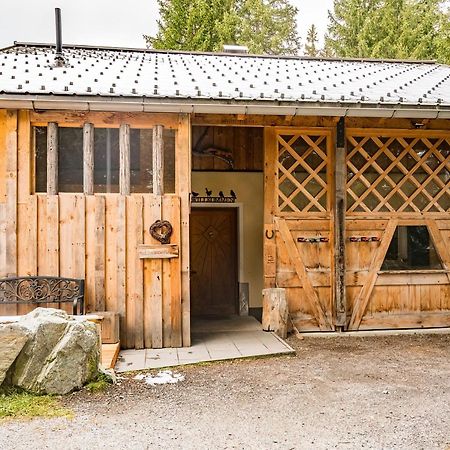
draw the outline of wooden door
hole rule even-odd
[[[190,230],[191,276],[191,314],[199,316],[225,316],[237,314],[238,292],[237,241],[237,208],[193,208],[191,213]]]
[[[353,330],[395,328],[449,327],[450,323],[450,137],[449,131],[409,130],[347,129],[347,179],[346,248],[348,328]]]
[[[332,131],[327,129],[288,129],[266,129],[265,224],[265,288],[276,287],[285,288],[292,320],[301,331],[332,330],[334,326],[333,281],[333,248],[334,232],[332,218]]]

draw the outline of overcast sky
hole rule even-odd
[[[1,7],[0,24],[0,48],[10,45],[15,41],[38,42],[54,42],[54,8],[59,6],[62,10],[63,34],[63,42],[73,44],[83,44],[126,47],[145,47],[142,34],[156,34],[158,9],[156,0],[13,0],[0,0]],[[333,0],[294,0],[290,2],[299,8],[298,20],[299,30],[304,45],[306,30],[314,22],[319,29],[319,35],[323,34],[326,28],[327,20],[327,10],[332,7]]]

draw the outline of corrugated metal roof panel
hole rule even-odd
[[[64,48],[65,67],[54,67],[55,48],[50,46],[27,44],[18,44],[0,51],[0,94],[11,94],[118,97],[125,97],[129,100],[142,98],[183,100],[231,102],[263,102],[280,104],[287,103],[291,104],[314,103],[365,105],[429,107],[450,106],[450,67],[434,63],[426,62],[335,60],[320,60],[305,58],[153,51],[149,50],[114,49],[74,47]]]

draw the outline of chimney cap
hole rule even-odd
[[[241,45],[234,45],[226,44],[224,45],[223,46],[223,50],[225,53],[240,54],[248,54],[249,52],[249,50],[247,46]]]

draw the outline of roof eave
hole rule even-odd
[[[206,100],[136,97],[110,97],[41,95],[22,95],[2,94],[0,98],[0,108],[43,110],[73,110],[80,111],[135,112],[188,113],[219,114],[265,115],[313,116],[346,116],[392,118],[450,118],[450,105],[422,105],[393,103],[389,104],[319,102],[314,101],[305,102],[243,101],[217,100]]]

